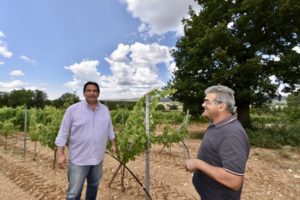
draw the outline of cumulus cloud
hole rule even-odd
[[[85,82],[89,81],[93,81],[99,83],[100,83],[100,74],[97,70],[97,66],[99,65],[99,61],[95,60],[85,60],[81,62],[73,64],[69,66],[66,66],[65,69],[70,70],[73,74],[73,80],[65,84],[66,86],[70,88],[74,91],[78,90]]]
[[[141,32],[146,32],[150,36],[157,35],[161,35],[166,33],[170,31],[176,32],[177,35],[183,35],[183,26],[181,20],[188,17],[188,9],[190,5],[196,12],[200,12],[200,5],[193,0],[149,0],[145,1],[137,0],[123,0],[122,2],[127,3],[127,10],[131,13],[134,18],[138,18],[141,23],[138,29]]]
[[[168,67],[168,71],[172,74],[178,69],[175,62],[172,62],[171,64],[166,67]]]
[[[137,42],[131,45],[119,44],[116,50],[109,56],[104,59],[109,63],[112,74],[112,76],[108,77],[103,77],[103,81],[108,88],[112,88],[108,91],[110,91],[110,96],[117,96],[117,93],[122,92],[122,96],[124,96],[128,98],[133,97],[138,97],[144,94],[154,88],[159,88],[165,86],[165,84],[159,77],[158,70],[158,65],[161,64],[168,70],[174,65],[174,61],[170,53],[169,47],[160,45],[155,43],[151,44],[143,44]],[[114,92],[113,88],[116,89]]]
[[[6,44],[6,43],[1,39],[5,37],[5,35],[1,30],[0,32],[0,55],[1,55],[6,58],[10,58],[13,54],[13,53],[9,51]]]
[[[10,75],[13,76],[18,77],[26,75],[20,70],[14,70],[10,72]]]
[[[160,45],[155,43],[151,44],[143,44],[138,42],[130,45],[124,44],[119,44],[116,50],[113,51],[110,56],[106,57],[105,59],[108,63],[111,71],[111,75],[103,75],[98,72],[97,69],[99,62],[95,60],[89,61],[81,61],[83,62],[73,64],[65,68],[73,73],[73,80],[65,84],[68,87],[75,91],[77,91],[87,81],[94,81],[100,84],[101,90],[101,99],[108,99],[133,98],[137,98],[155,88],[160,88],[166,85],[159,77],[159,67],[163,67],[163,70],[171,72],[175,68],[175,64],[172,56],[171,56],[169,47]],[[170,72],[168,76],[172,76]]]
[[[27,83],[25,83],[20,80],[14,80],[10,82],[0,82],[0,91],[4,91],[8,92],[15,89],[20,89],[25,88],[26,84]]]
[[[13,90],[18,90],[22,89],[31,90],[37,90],[37,89],[39,90],[46,91],[46,89],[42,87],[33,86],[29,86],[27,83],[23,82],[20,80],[12,80],[14,81],[6,82],[0,82],[0,91],[7,92],[11,92]]]
[[[157,70],[157,64],[163,63],[168,67],[172,64],[173,60],[172,56],[171,56],[169,47],[160,45],[156,43],[150,44],[144,44],[136,42],[135,44],[129,45],[120,44],[110,57],[104,58],[110,65],[113,76],[118,84],[126,84],[130,85],[135,84],[150,84],[157,83],[158,79]]]
[[[27,56],[22,55],[21,57],[20,55],[20,59],[33,64],[36,64],[36,61],[27,57]]]
[[[0,65],[4,65],[4,62],[2,61],[0,61]]]

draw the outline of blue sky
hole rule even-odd
[[[188,8],[189,4],[198,12],[200,8],[193,0],[90,0],[85,1],[73,0],[28,0],[24,1],[14,0],[0,0],[0,91],[10,91],[14,89],[37,89],[45,91],[50,99],[55,99],[67,92],[75,92],[82,98],[82,85],[89,80],[98,82],[101,87],[100,99],[111,99],[134,98],[139,97],[152,89],[164,86],[172,76],[172,72],[177,69],[169,50],[174,47],[178,38],[183,34],[181,21],[183,17],[187,17]]]

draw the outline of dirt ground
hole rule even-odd
[[[34,162],[34,144],[28,141],[26,147],[26,157],[24,157],[24,150],[23,146],[22,135],[18,134],[17,137],[9,139],[6,151],[4,148],[4,138],[0,138],[0,200],[64,200],[67,186],[67,170],[52,169],[53,157],[53,151],[43,146],[37,145],[37,155]],[[273,150],[257,148],[252,148],[247,166],[242,195],[242,199],[265,200],[289,199],[294,200],[300,200],[300,151],[286,147],[279,150]],[[183,166],[184,160],[184,151],[181,144],[175,144],[168,148],[161,150],[163,146],[153,145],[150,154],[150,193],[153,200],[195,200],[200,198],[195,191],[191,182],[192,174],[186,171]],[[121,173],[119,172],[109,188],[109,184],[115,171],[120,164],[107,154],[104,161],[104,175],[101,182],[97,199],[106,200],[112,200],[116,199],[127,200],[133,199],[135,200],[146,199],[144,190],[126,170],[124,179],[125,191],[122,191],[121,182]],[[145,155],[141,154],[135,161],[128,162],[128,166],[140,180],[145,188]],[[195,157],[198,148],[201,142],[199,139],[187,139],[185,142],[189,149],[191,157]],[[191,125],[189,131],[194,135],[196,130],[206,128],[202,126]]]

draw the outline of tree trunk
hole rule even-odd
[[[238,120],[240,121],[244,128],[251,128],[250,110],[250,106],[249,104],[245,104],[241,103],[239,104],[237,104],[237,110]]]

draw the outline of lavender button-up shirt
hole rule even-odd
[[[76,165],[97,165],[103,160],[106,147],[108,139],[113,140],[115,136],[113,129],[111,118],[108,108],[104,105],[99,103],[96,109],[92,110],[88,105],[86,101],[82,101],[69,107],[65,112],[59,132],[55,142],[56,146],[63,147],[66,143],[69,136],[69,161]]]

